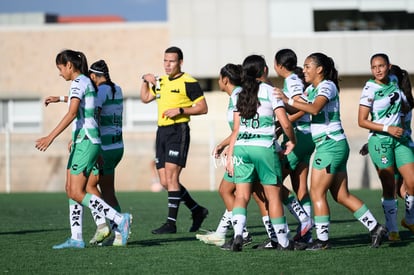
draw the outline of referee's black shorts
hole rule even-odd
[[[185,167],[189,148],[190,140],[190,129],[188,123],[178,123],[173,125],[165,126],[159,126],[157,130],[156,139],[156,169],[164,168],[166,162],[172,163],[176,164],[181,167]]]

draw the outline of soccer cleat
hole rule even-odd
[[[111,232],[108,226],[106,225],[102,228],[97,228],[95,233],[93,237],[89,242],[89,244],[94,245],[96,245],[103,242],[106,238],[110,236]]]
[[[118,232],[114,234],[111,234],[109,238],[105,239],[106,240],[98,244],[100,246],[125,246],[122,243],[122,235]]]
[[[298,235],[295,236],[294,240],[297,242],[303,243],[307,243],[308,244],[313,242],[312,235],[312,231],[308,231],[305,235],[296,239],[295,239]]]
[[[243,242],[243,246],[246,246],[250,244],[251,242],[252,244],[252,238],[249,232],[245,231],[242,234]]]
[[[413,233],[414,235],[414,224],[408,224],[405,219],[402,219],[401,224],[402,226],[410,230],[412,234]]]
[[[106,239],[102,242],[97,244],[99,246],[112,246],[114,241],[115,237],[116,236],[112,235],[110,237]]]
[[[222,246],[219,247],[223,250],[230,250],[234,241],[234,237],[232,237],[229,241],[225,242]]]
[[[386,228],[382,225],[378,223],[372,231],[371,229],[371,247],[373,248],[377,248],[381,245],[383,237],[387,234],[387,232]]]
[[[190,227],[189,232],[194,232],[198,231],[201,226],[202,223],[207,216],[209,212],[208,213],[208,209],[205,208],[200,206],[201,209],[192,213],[192,217],[193,221],[191,228]]]
[[[176,226],[175,224],[170,222],[166,222],[160,227],[151,231],[153,232],[151,233],[156,234],[171,234],[176,233]]]
[[[196,237],[198,239],[206,244],[212,244],[218,246],[222,246],[225,242],[225,236],[224,234],[220,234],[213,231],[214,232],[210,232],[204,235],[197,234]]]
[[[312,219],[309,216],[305,221],[300,224],[297,229],[297,233],[294,237],[293,239],[296,241],[302,240],[300,239],[304,237],[312,230],[314,224]]]
[[[288,245],[287,247],[283,247],[280,243],[278,243],[276,249],[279,251],[290,251],[294,250],[294,245],[293,241],[289,241]]]
[[[207,237],[208,236],[215,233],[215,231],[209,231],[207,229],[205,234],[196,234],[196,239],[201,240],[199,241],[204,241]]]
[[[270,239],[266,239],[266,240],[259,244],[252,246],[252,249],[256,249],[260,250],[267,249],[276,249],[278,245],[277,241]]]
[[[240,247],[250,244],[252,240],[250,236],[250,234],[244,235],[248,232],[244,232],[243,235],[237,235],[236,238],[232,238],[227,242],[220,246],[221,249],[224,250],[240,251],[243,249]],[[245,235],[244,237],[242,236]]]
[[[318,239],[317,240],[307,246],[306,250],[314,251],[321,250],[330,249],[331,247],[329,243],[329,241],[322,241]]]
[[[298,242],[294,241],[294,250],[306,250],[308,247],[308,243],[300,242]]]
[[[299,250],[303,250],[307,249],[307,244],[303,243],[296,242],[292,240],[289,240],[289,243],[287,247],[284,247],[279,244],[281,243],[277,243],[276,249],[279,251],[286,251]]]
[[[75,240],[71,238],[68,238],[66,241],[60,244],[56,245],[53,246],[53,249],[59,249],[72,248],[76,248],[80,249],[85,248],[85,244],[84,241]]]
[[[242,235],[237,235],[234,239],[231,246],[231,250],[235,252],[239,252],[243,250],[242,249],[244,241]]]
[[[112,245],[113,246],[124,246],[122,242],[122,235],[117,234],[117,236],[116,234],[113,240]]]
[[[123,218],[121,222],[118,226],[118,229],[122,237],[122,245],[124,245],[124,247],[127,243],[127,241],[131,232],[130,233],[130,228],[132,217],[132,215],[128,213],[124,213],[123,216]]]
[[[401,239],[399,233],[400,232],[391,231],[393,232],[389,232],[388,236],[388,240],[391,241],[395,242],[400,241],[401,241]]]
[[[133,222],[133,217],[131,213],[130,216],[130,223],[128,238],[129,240],[131,233],[131,226]],[[118,231],[119,233],[119,230]]]

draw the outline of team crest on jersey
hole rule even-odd
[[[384,164],[387,164],[388,162],[388,158],[386,156],[382,156],[381,158],[381,162]]]

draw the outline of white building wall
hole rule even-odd
[[[331,56],[335,61],[341,75],[348,75],[369,74],[369,57],[378,52],[384,52],[388,54],[392,62],[405,68],[409,71],[414,71],[414,58],[411,58],[414,44],[414,31],[381,31],[369,32],[365,31],[355,32],[313,32],[313,16],[312,9],[316,8],[335,9],[344,8],[367,9],[376,3],[377,6],[388,5],[394,1],[353,1],[349,0],[339,1],[321,0],[317,1],[295,0],[290,1],[274,0],[228,0],[224,1],[218,0],[205,1],[201,0],[176,0],[170,2],[169,10],[172,38],[171,43],[182,47],[185,54],[186,69],[196,76],[205,77],[215,77],[220,67],[228,62],[241,63],[244,57],[252,53],[263,54],[267,59],[268,63],[272,64],[274,55],[277,50],[286,47],[293,48],[297,52],[300,64],[308,54],[317,51],[321,51]],[[400,10],[409,10],[412,1],[395,1],[394,8]]]

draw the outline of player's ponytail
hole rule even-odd
[[[246,57],[242,65],[243,70],[242,73],[242,90],[239,94],[237,102],[237,109],[241,116],[246,119],[252,119],[257,113],[257,109],[260,105],[260,102],[258,98],[258,93],[260,82],[258,79],[264,75],[265,71],[266,63],[263,57],[258,55],[251,55]]]
[[[90,68],[89,71],[97,75],[98,76],[104,76],[106,80],[105,84],[109,85],[111,87],[112,95],[112,100],[114,100],[116,91],[115,85],[110,78],[109,69],[105,61],[104,60],[100,60],[93,63]]]
[[[340,90],[339,85],[338,71],[336,70],[335,65],[333,59],[322,53],[316,52],[318,53],[313,53],[307,57],[312,59],[318,67],[322,67],[323,79],[332,81],[335,85],[338,91]]]

